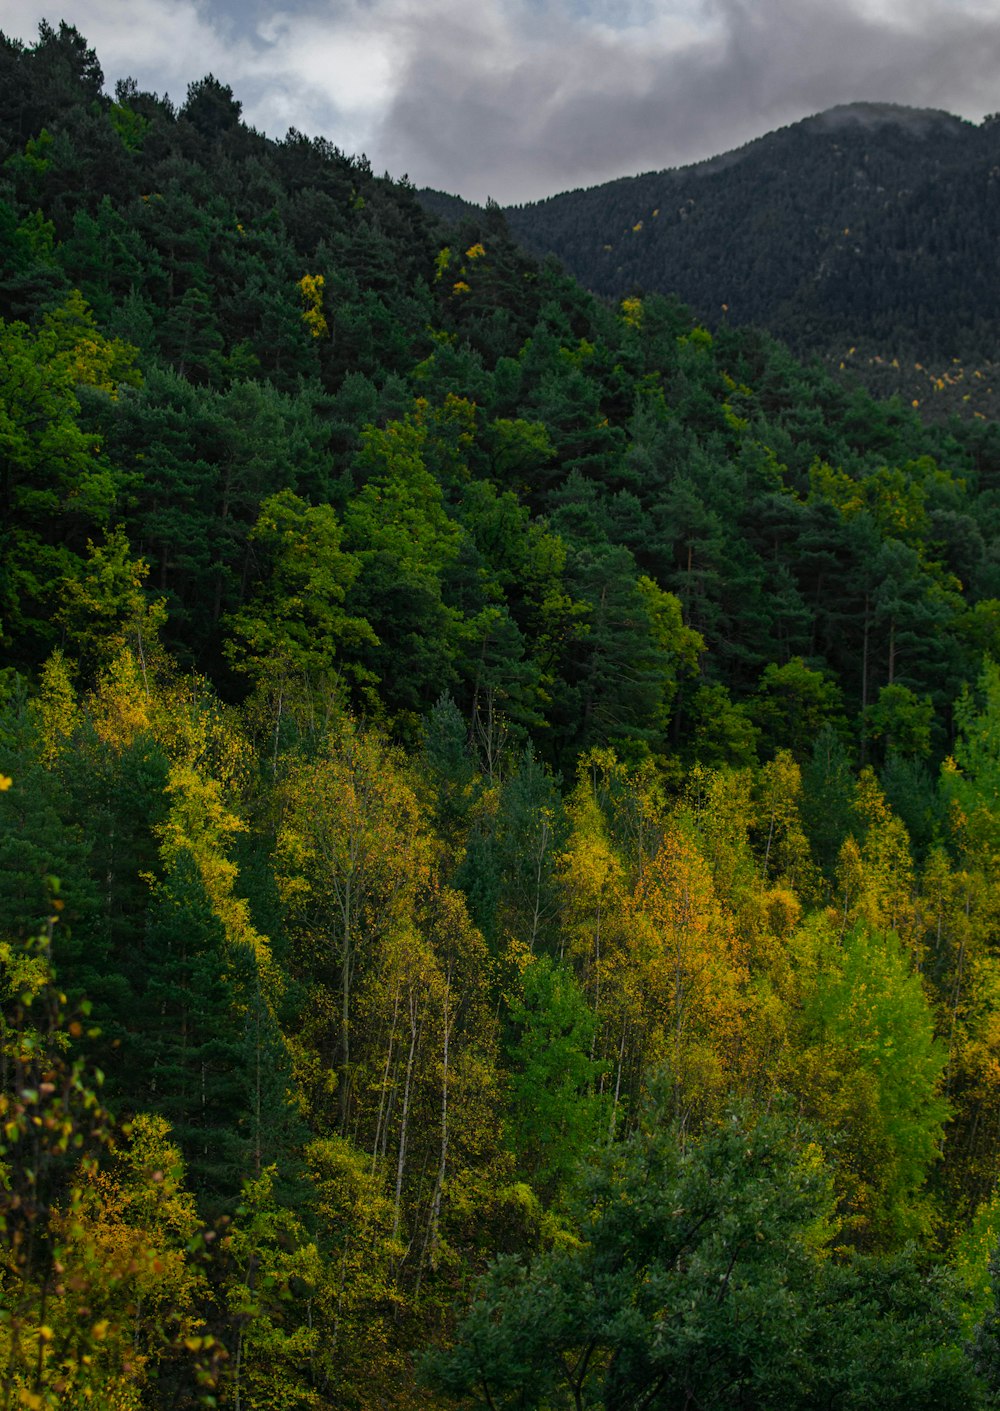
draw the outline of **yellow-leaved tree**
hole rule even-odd
[[[313,1105],[321,1105],[328,1074],[335,1074],[340,1132],[349,1130],[355,1063],[358,981],[376,966],[384,946],[409,926],[418,890],[429,874],[433,846],[423,824],[416,796],[404,777],[401,758],[379,736],[346,722],[338,738],[331,738],[318,756],[291,768],[283,790],[284,808],[277,844],[276,873],[279,890],[286,907],[299,970],[315,999],[312,1016],[300,1035],[299,1051],[312,1072],[302,1074]],[[317,1069],[314,1058],[322,1053],[326,1070]],[[324,1126],[320,1110],[313,1115]]]
[[[922,963],[920,918],[916,904],[916,884],[907,829],[890,809],[873,770],[869,767],[862,771],[857,784],[854,808],[859,823],[860,843],[852,836],[847,839],[841,851],[837,873],[844,927],[861,921],[872,930],[897,934],[918,968]]]
[[[192,1198],[183,1190],[183,1167],[162,1118],[138,1116],[129,1128],[118,1124],[100,1101],[101,1074],[76,1055],[75,1047],[89,1025],[87,1004],[71,1012],[52,971],[50,932],[26,945],[0,944],[0,1406],[4,1408],[81,1408],[99,1405],[113,1411],[139,1411],[153,1376],[186,1401],[199,1384],[206,1395],[215,1382],[223,1349],[204,1328],[196,1306],[205,1286],[195,1256],[201,1240]]]
[[[707,864],[699,850],[693,828],[680,816],[670,826],[655,856],[647,865],[630,898],[630,934],[627,963],[633,974],[634,993],[642,1016],[644,1068],[665,1065],[672,1082],[674,1116],[683,1124],[713,1105],[734,1082],[742,1032],[744,1003],[742,994],[747,978],[745,959],[731,919],[718,900]]]

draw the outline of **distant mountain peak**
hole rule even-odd
[[[818,351],[842,360],[843,350],[861,344],[913,355],[915,362],[991,359],[1000,315],[1000,287],[995,276],[995,252],[1000,242],[1000,119],[976,124],[939,109],[860,100],[832,107],[700,163],[623,178],[505,211],[511,233],[539,258],[554,253],[591,291],[614,301],[635,290],[676,295],[711,327],[720,321],[764,326],[802,352]],[[434,209],[447,220],[470,213],[453,199],[437,196]]]
[[[803,120],[799,126],[811,126],[827,131],[849,126],[859,126],[873,129],[890,125],[897,126],[921,135],[932,129],[937,132],[944,130],[959,134],[972,126],[969,122],[943,110],[928,108],[917,108],[885,102],[859,101],[838,105]]]

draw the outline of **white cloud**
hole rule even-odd
[[[259,25],[257,33],[264,46],[245,67],[246,76],[272,82],[280,89],[304,88],[310,93],[349,111],[377,111],[391,99],[394,91],[394,74],[399,71],[400,61],[391,25],[385,25],[379,12],[354,11],[344,20],[332,24],[310,14],[298,19],[286,12]]]
[[[239,60],[245,45],[227,43],[205,9],[190,0],[82,0],[70,19],[96,51],[106,75],[113,79],[132,74],[160,92],[168,91],[182,99],[189,82]],[[32,43],[36,37],[38,22],[44,17],[55,28],[67,12],[27,0],[0,0],[0,29]]]

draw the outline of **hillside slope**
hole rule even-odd
[[[988,119],[979,127],[944,112],[861,102],[830,110],[697,165],[625,178],[505,211],[512,233],[537,255],[553,253],[593,292],[612,299],[639,290],[677,295],[710,327],[724,322],[761,325],[803,354],[815,353],[850,366],[881,394],[900,391],[908,400],[932,396],[950,411],[970,402],[987,415],[996,415],[991,364],[1000,305],[994,253],[1000,230],[1000,123]],[[426,208],[436,215],[458,214],[438,193],[421,193]],[[958,367],[969,364],[964,385]],[[909,366],[893,370],[893,357]],[[974,382],[972,364],[983,373]]]
[[[535,252],[555,252],[593,291],[615,297],[637,285],[679,295],[701,317],[717,321],[724,306],[733,321],[761,323],[799,348],[856,337],[861,325],[871,337],[925,353],[973,356],[989,347],[1000,301],[992,257],[1000,227],[1000,124],[975,127],[947,114],[860,103],[819,115],[707,162],[674,171],[647,174],[509,211],[510,228]]]

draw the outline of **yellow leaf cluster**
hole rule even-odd
[[[622,320],[631,327],[637,328],[641,327],[643,312],[643,306],[641,298],[635,297],[629,297],[622,300],[621,305]]]
[[[323,310],[323,293],[325,281],[322,275],[305,274],[298,283],[304,306],[302,313],[302,318],[314,339],[329,335],[329,328]]]

